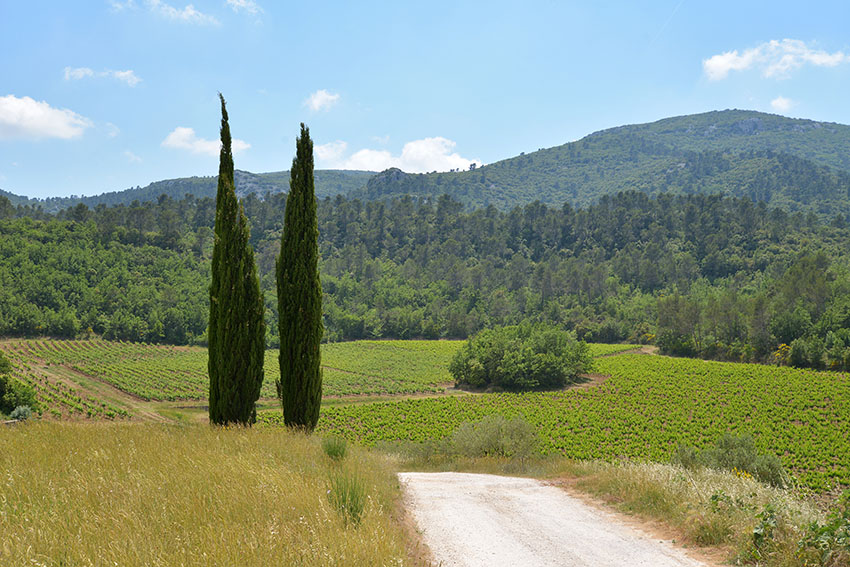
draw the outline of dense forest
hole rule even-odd
[[[624,192],[579,209],[534,203],[503,212],[491,206],[470,211],[448,196],[368,202],[338,196],[318,202],[322,283],[324,292],[326,341],[366,338],[461,338],[491,326],[539,320],[562,325],[588,341],[654,341],[667,352],[737,360],[774,361],[806,366],[844,368],[850,365],[850,288],[848,257],[850,230],[842,214],[825,223],[815,213],[792,213],[744,198]],[[174,200],[164,195],[158,201],[89,209],[83,203],[54,215],[0,198],[0,334],[73,336],[95,333],[113,339],[184,344],[205,342],[214,203],[210,198]],[[278,193],[244,198],[267,307],[267,343],[278,344],[274,276],[286,195]]]

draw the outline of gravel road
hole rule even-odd
[[[568,495],[565,491],[532,479],[458,473],[400,473],[399,477],[404,490],[406,503],[437,565],[444,567],[552,566],[569,567],[643,566],[650,567],[702,567],[706,565],[686,556],[682,551],[627,526],[609,514],[594,508]]]

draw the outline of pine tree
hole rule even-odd
[[[256,420],[256,404],[262,384],[265,340],[264,304],[259,285],[252,247],[249,243],[249,229],[242,205],[237,200],[234,182],[234,168],[231,150],[231,137],[224,97],[219,93],[222,114],[220,165],[216,203],[215,236],[211,271],[210,310],[208,333],[209,355],[208,369],[210,378],[209,407],[210,422],[216,424],[235,424],[249,425]]]
[[[322,311],[322,293],[318,270],[318,231],[313,172],[313,145],[307,128],[302,122],[300,135],[296,142],[296,153],[291,170],[290,190],[286,203],[280,254],[277,260],[277,282],[280,342],[280,378],[276,388],[282,404],[285,425],[312,430],[317,423],[321,401],[322,375],[320,364],[320,344],[323,332]]]

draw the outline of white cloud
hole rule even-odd
[[[105,125],[107,131],[107,135],[109,138],[113,138],[117,137],[121,130],[114,124],[108,121]]]
[[[250,14],[254,14],[263,13],[262,8],[252,0],[227,0],[227,4],[232,8],[234,12],[239,12],[241,9]]]
[[[718,80],[725,79],[731,71],[741,71],[753,68],[759,69],[764,77],[787,78],[791,72],[807,64],[822,67],[831,67],[850,61],[850,57],[839,50],[833,53],[815,49],[801,40],[783,39],[767,42],[739,53],[735,50],[715,55],[703,61],[703,69],[709,80]]]
[[[770,102],[772,108],[776,111],[780,113],[785,113],[789,111],[794,105],[794,101],[783,96],[779,96]]]
[[[372,136],[371,139],[376,142],[382,145],[386,145],[389,142],[390,138],[389,134],[382,136]]]
[[[196,10],[192,4],[188,4],[182,9],[178,9],[160,0],[147,0],[146,4],[151,11],[171,20],[200,25],[219,25],[220,23],[215,17]]]
[[[143,161],[142,158],[135,154],[131,151],[126,149],[123,153],[126,158],[127,158],[129,162],[134,163],[140,163]]]
[[[125,70],[123,71],[109,71],[111,76],[127,84],[132,87],[136,85],[143,80],[134,74],[134,70]]]
[[[336,162],[342,158],[347,148],[347,143],[343,141],[337,141],[315,146],[314,149],[315,154],[318,159],[329,162]]]
[[[37,139],[50,138],[71,139],[81,136],[85,129],[92,126],[92,121],[68,109],[58,109],[51,107],[46,101],[37,101],[27,96],[20,98],[13,95],[8,95],[0,98],[0,139],[9,139],[18,138]]]
[[[89,68],[85,67],[77,68],[65,67],[64,72],[65,81],[72,80],[79,80],[91,77],[111,77],[123,82],[132,87],[133,87],[143,80],[137,76],[133,70],[126,70],[120,71],[108,70],[96,72]]]
[[[209,140],[197,137],[194,129],[187,127],[177,127],[165,138],[161,144],[164,147],[187,150],[193,153],[212,156],[217,156],[220,151],[220,140]],[[231,148],[234,154],[249,149],[251,145],[242,140],[237,139],[233,139],[231,143]]]
[[[467,159],[452,151],[457,143],[442,137],[433,137],[409,142],[405,144],[400,155],[395,156],[387,150],[362,149],[345,158],[343,156],[348,146],[342,140],[315,147],[316,157],[323,162],[321,166],[334,169],[350,169],[376,171],[381,171],[391,167],[395,167],[409,173],[423,173],[433,171],[445,171],[456,169],[467,170],[472,162],[481,165],[481,161],[476,159]]]
[[[113,12],[120,12],[125,10],[134,9],[136,6],[134,0],[127,0],[123,2],[116,0],[110,0],[109,4]]]
[[[66,66],[64,70],[64,76],[66,81],[71,79],[77,80],[82,79],[86,77],[90,77],[94,76],[94,72],[92,69],[83,67],[81,68],[72,68]]]
[[[314,111],[328,110],[332,106],[338,102],[340,98],[340,94],[333,94],[324,89],[320,89],[310,95],[307,100],[305,100],[304,104]]]

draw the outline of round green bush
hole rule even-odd
[[[469,340],[452,360],[449,370],[458,387],[466,387],[476,389],[493,389],[513,391],[555,389],[577,380],[579,374],[589,371],[592,366],[592,358],[586,343],[575,340],[575,334],[551,325],[526,323],[519,325],[484,330]]]

